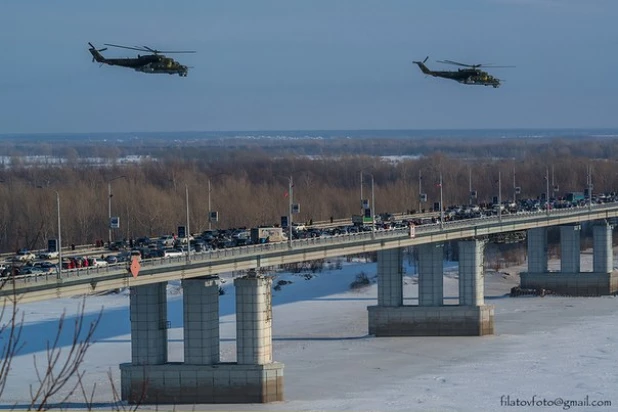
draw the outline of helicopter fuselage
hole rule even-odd
[[[149,73],[177,74],[182,77],[186,77],[188,73],[188,67],[179,63],[175,60],[164,55],[160,54],[140,55],[136,58],[105,58],[95,49],[91,48],[90,50],[94,60],[102,64],[131,68],[138,72]]]
[[[423,73],[435,77],[439,77],[454,80],[460,83],[470,85],[478,85],[491,86],[495,88],[500,87],[500,80],[482,70],[475,68],[471,68],[459,69],[455,71],[433,71],[428,68],[421,62],[415,62],[420,68]]]

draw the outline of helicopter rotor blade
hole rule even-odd
[[[457,62],[450,60],[438,60],[437,62],[439,63],[455,65],[465,67],[473,67],[476,65],[471,65]]]
[[[514,68],[517,66],[508,66],[490,65],[480,65],[480,64],[476,66],[479,67],[496,68]]]
[[[156,50],[156,53],[162,53],[166,54],[175,53],[196,53],[196,51],[164,51]]]
[[[149,50],[143,48],[124,46],[120,45],[110,44],[105,43],[104,45],[112,47],[122,48],[127,49],[133,50],[142,51],[148,52]]]
[[[155,49],[153,49],[147,46],[141,46],[145,49],[155,54],[160,54],[179,53],[195,53],[195,51],[163,51]]]
[[[153,49],[147,46],[137,46],[135,47],[112,44],[105,43],[104,45],[107,46],[126,49],[133,50],[135,50],[145,52],[149,52],[154,54],[171,53],[196,53],[196,51],[163,51],[155,49]]]

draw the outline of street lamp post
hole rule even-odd
[[[469,205],[471,206],[473,202],[472,193],[472,169],[470,165],[468,166],[469,172]]]
[[[62,263],[62,250],[61,227],[61,220],[60,203],[60,199],[59,192],[55,191],[56,195],[57,205],[57,212],[58,234],[58,256],[59,260],[57,277],[61,279]]]
[[[372,166],[368,166],[368,167],[363,168],[358,171],[360,174],[360,202],[361,216],[364,216],[363,190],[364,184],[363,171],[367,170],[372,168]],[[371,173],[366,173],[369,174]]]
[[[443,229],[444,225],[444,218],[443,197],[443,181],[442,172],[440,171],[439,179],[440,195],[440,228]]]
[[[289,230],[288,239],[289,247],[292,248],[293,232],[293,194],[293,177],[291,174],[288,178],[288,197],[289,201],[288,210],[288,232]]]
[[[209,229],[211,232],[212,228],[212,224],[211,211],[212,213],[211,206],[211,191],[212,193],[211,184],[211,180],[215,178],[216,177],[223,175],[227,175],[229,173],[226,173],[222,172],[209,177],[208,180],[208,215]]]
[[[123,175],[122,176],[118,176],[113,178],[108,181],[108,245],[111,245],[112,241],[112,230],[111,226],[112,208],[112,199],[111,182],[118,179],[125,178],[127,177]]]
[[[57,220],[58,238],[58,242],[57,246],[58,250],[58,261],[59,259],[57,274],[57,278],[60,279],[62,271],[62,248],[61,225],[61,219],[60,198],[58,190],[54,190],[56,195],[57,211]],[[44,189],[44,186],[37,186],[37,188]]]
[[[211,209],[211,178],[209,178],[208,181],[208,213],[209,229],[211,232],[212,228]]]
[[[502,202],[501,183],[501,173],[502,172],[498,171],[498,208],[499,222],[503,221],[502,220]]]
[[[587,168],[587,176],[588,206],[589,210],[591,209],[592,203],[592,191],[593,187],[592,180],[592,167],[589,165]]]
[[[365,169],[361,169],[360,172],[360,202],[361,216],[365,215],[364,214],[363,201],[363,170]]]
[[[288,239],[289,247],[292,248],[293,242],[293,215],[294,213],[299,213],[300,209],[300,205],[295,205],[294,203],[294,193],[293,174],[305,170],[304,169],[300,170],[293,171],[289,176],[279,175],[274,176],[281,177],[285,177],[288,181],[288,189],[287,193],[288,201]],[[297,207],[295,212],[295,206]]]
[[[418,213],[422,213],[422,172],[420,168],[419,170],[419,174],[418,178],[419,184],[418,182],[419,190],[419,206]]]
[[[190,228],[189,223],[190,225],[189,203],[189,193],[188,186],[189,185],[185,184],[186,209],[186,226],[185,235],[187,247],[187,260],[190,261]]]
[[[546,210],[546,214],[549,215],[549,188],[550,184],[549,177],[549,170],[546,166],[546,174],[545,178],[546,182],[546,194],[545,199],[546,203],[545,204]]]
[[[517,204],[517,193],[516,176],[516,171],[514,166],[513,169],[513,203]]]
[[[555,175],[555,171],[554,166],[552,163],[551,170],[551,184],[552,196],[555,196],[556,192]]]
[[[372,228],[372,232],[375,232],[376,228],[375,213],[375,181],[374,176],[372,173],[368,173],[371,177],[371,208]]]
[[[371,183],[372,199],[372,203],[371,208],[373,231],[377,230],[376,229],[375,212],[375,201],[374,182],[374,177],[372,173],[371,178]]]

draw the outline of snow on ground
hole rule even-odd
[[[273,333],[274,359],[285,364],[285,402],[263,405],[197,405],[195,410],[345,410],[490,411],[501,410],[501,396],[510,396],[510,400],[535,398],[579,400],[610,400],[613,407],[572,407],[577,411],[614,409],[618,407],[618,329],[618,298],[508,297],[509,288],[518,284],[517,268],[486,273],[486,303],[496,305],[495,335],[483,337],[422,337],[376,338],[367,335],[367,306],[376,304],[376,263],[344,263],[342,269],[333,269],[314,274],[276,274],[274,284],[281,280],[292,281],[273,292]],[[130,330],[127,292],[113,295],[91,297],[86,300],[88,320],[93,319],[100,308],[104,307],[103,317],[95,336],[96,340],[84,363],[86,386],[98,385],[95,399],[101,407],[109,409],[112,398],[107,372],[111,370],[115,385],[119,387],[118,364],[130,361]],[[20,307],[26,316],[23,333],[26,345],[14,362],[9,381],[0,401],[0,408],[15,404],[23,406],[28,402],[28,386],[36,381],[32,356],[42,361],[46,339],[51,339],[57,329],[57,317],[66,309],[70,325],[81,299],[75,298],[25,304]],[[235,326],[233,281],[229,275],[222,277],[225,294],[220,298],[221,332],[221,356],[223,361],[235,361]],[[170,361],[183,361],[182,296],[178,282],[171,282],[168,291]],[[458,292],[457,263],[446,261],[444,282],[445,304],[456,304]],[[406,304],[417,304],[416,271],[406,260],[404,294]],[[350,284],[359,272],[365,272],[372,281],[371,285],[360,290],[350,290]],[[582,254],[582,270],[590,270],[591,255]],[[76,394],[70,399],[74,408],[83,407],[83,398]],[[66,330],[61,339],[63,346],[70,342],[70,330]],[[565,410],[547,406],[546,410]]]

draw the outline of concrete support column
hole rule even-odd
[[[218,363],[220,359],[219,344],[219,289],[218,278],[195,278],[182,280],[183,294],[184,334],[184,364],[207,365]]]
[[[593,273],[609,273],[613,271],[612,233],[613,227],[606,222],[593,226]]]
[[[132,365],[156,365],[165,364],[168,359],[167,324],[167,300],[166,289],[167,281],[159,283],[130,287],[130,312]]]
[[[382,250],[377,252],[378,297],[378,306],[389,307],[398,307],[403,305],[403,248],[397,248],[395,249]]]
[[[561,273],[580,273],[580,233],[581,225],[566,225],[560,227],[561,264]]]
[[[272,362],[272,346],[271,323],[272,316],[271,297],[272,278],[236,278],[237,362],[219,363],[218,287],[216,279],[209,278],[183,280],[184,298],[185,363],[166,363],[167,351],[166,328],[159,329],[159,320],[165,320],[165,312],[161,313],[161,308],[165,308],[165,283],[131,288],[132,341],[133,356],[133,363],[121,364],[121,399],[133,404],[151,404],[192,405],[210,403],[264,403],[284,400],[283,383],[283,363]]]
[[[234,279],[236,291],[237,364],[242,365],[264,365],[272,362],[272,294],[271,290],[272,278],[268,277],[246,277]]]
[[[483,259],[485,242],[477,240],[463,241],[458,242],[459,250],[459,306],[480,306],[484,305],[484,276]]]
[[[428,243],[417,246],[419,249],[418,286],[419,306],[430,306],[434,307],[443,305],[443,266],[444,252],[442,243]]]
[[[547,228],[534,228],[528,230],[527,235],[528,273],[548,273],[547,245]]]

